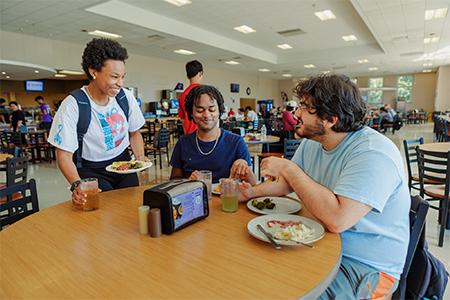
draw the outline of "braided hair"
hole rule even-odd
[[[338,122],[331,128],[336,132],[348,132],[360,130],[365,125],[366,119],[366,106],[361,97],[358,87],[345,75],[321,75],[302,81],[300,81],[293,91],[299,99],[304,98],[310,100],[312,108],[316,110],[319,118],[326,120],[331,121],[334,116],[338,117]]]
[[[200,85],[195,87],[190,91],[186,97],[185,105],[186,111],[188,115],[189,120],[193,120],[192,113],[193,115],[193,109],[195,104],[199,99],[201,95],[206,94],[208,95],[217,102],[219,110],[219,116],[225,112],[224,100],[222,94],[215,87],[207,85]]]

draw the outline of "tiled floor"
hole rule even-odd
[[[43,163],[41,164],[31,165],[29,177],[37,180],[39,200],[41,210],[45,208],[70,199],[70,193],[68,189],[68,184],[57,168],[56,163]],[[437,221],[437,211],[430,209],[427,218],[426,235],[429,245],[430,251],[445,264],[447,269],[450,270],[450,230],[446,231],[444,243],[444,247],[438,247],[437,243],[439,228]],[[402,140],[407,139],[413,139],[424,136],[425,142],[433,142],[432,123],[418,125],[407,125],[393,135],[390,131],[385,135],[392,140],[401,150],[403,156]],[[140,180],[142,184],[146,184],[157,183],[168,179],[171,170],[167,166],[167,162],[165,161],[162,171],[157,167],[153,167],[144,172],[140,176]],[[260,152],[260,146],[251,146],[250,151],[256,154]],[[450,299],[450,288],[448,286],[445,299]]]

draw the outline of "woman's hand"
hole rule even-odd
[[[254,193],[252,185],[249,183],[244,181],[238,184],[239,192],[238,198],[239,202],[245,202],[250,199],[254,197]]]
[[[82,208],[83,208],[87,200],[87,195],[83,192],[79,186],[73,190],[72,195],[72,202],[74,206],[81,209]],[[99,189],[98,190],[99,193],[103,190]]]
[[[199,180],[201,177],[199,171],[195,170],[195,171],[191,173],[190,177],[187,179],[192,180]]]
[[[141,156],[137,156],[134,158],[138,161],[149,162],[150,160],[147,156],[143,155],[139,155]]]

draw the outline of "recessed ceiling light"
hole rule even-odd
[[[67,77],[67,75],[63,74],[54,74],[54,77],[61,78]]]
[[[3,71],[0,73],[4,75],[7,73]]]
[[[362,59],[358,60],[358,63],[363,64],[363,63],[367,63],[370,61],[367,59]]]
[[[257,31],[252,28],[246,25],[241,25],[243,26],[234,27],[234,29],[245,34],[247,34],[252,33]]]
[[[229,61],[225,61],[226,64],[235,65],[237,65],[241,63],[231,60]]]
[[[348,42],[349,41],[353,41],[357,40],[356,36],[354,35],[349,35],[345,36],[342,36],[342,38],[343,40]]]
[[[328,74],[332,72],[329,70],[325,70],[320,72],[323,74]]]
[[[430,69],[424,69],[422,72],[426,73],[431,72],[433,71]]]
[[[34,70],[34,73],[39,73],[39,70]]]
[[[439,42],[440,38],[441,37],[433,37],[431,38],[424,38],[424,43],[426,44]]]
[[[185,5],[190,4],[193,2],[189,0],[163,0],[165,1],[176,6],[180,7]]]
[[[331,10],[325,10],[323,11],[315,12],[314,14],[322,21],[333,20],[331,19],[336,19],[336,17]]]
[[[263,69],[258,69],[258,71],[263,72],[270,72],[270,70],[265,68],[261,68]]]
[[[433,65],[432,63],[425,63],[424,62],[423,67],[429,67]]]
[[[98,30],[96,30],[88,32],[88,34],[102,37],[109,38],[120,38],[123,36],[116,34],[107,32]]]
[[[370,66],[369,71],[376,71],[379,69],[376,67],[371,67]]]
[[[446,17],[447,13],[447,8],[440,8],[438,9],[434,9],[426,10],[425,13],[425,20],[427,21],[429,20],[442,18]]]
[[[9,77],[11,76],[6,76],[7,79],[11,78]]]
[[[286,74],[282,74],[283,77],[292,77],[292,75],[287,73]]]
[[[313,68],[317,67],[313,64],[308,64],[303,66],[306,68]]]
[[[186,55],[191,55],[196,54],[195,52],[183,49],[177,49],[179,50],[174,50],[174,52],[179,54]]]
[[[66,70],[61,70],[57,72],[61,74],[74,75],[82,75],[85,73],[80,71]]]
[[[290,49],[294,48],[288,44],[279,44],[281,45],[277,45],[277,47],[284,50]]]

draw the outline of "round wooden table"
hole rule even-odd
[[[257,216],[241,204],[237,213],[226,213],[221,211],[221,204],[219,198],[214,198],[209,217],[171,235],[164,235],[159,238],[153,238],[138,233],[138,208],[142,203],[142,194],[147,187],[138,187],[100,193],[100,210],[85,212],[74,209],[69,201],[46,209],[23,219],[0,232],[0,298],[73,298],[78,299],[101,298],[206,299],[297,299],[302,296],[306,299],[315,299],[333,279],[339,267],[341,254],[341,243],[339,235],[327,232],[323,239],[314,243],[315,247],[311,249],[306,247],[285,247],[281,250],[274,250],[270,244],[258,240],[249,235],[246,228],[248,221]],[[303,209],[300,214],[306,216],[310,215]]]
[[[419,148],[426,151],[442,152],[446,152],[450,151],[450,142],[445,142],[443,143],[427,143],[419,145]]]
[[[245,137],[244,138],[245,143],[248,144],[266,144],[275,143],[279,141],[280,139],[280,137],[269,135],[265,136],[260,135],[256,136],[256,140],[250,140],[247,136]]]
[[[0,153],[0,162],[4,162],[8,159],[6,158],[12,158],[13,156],[13,155],[5,153]]]

